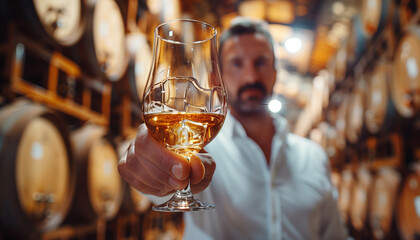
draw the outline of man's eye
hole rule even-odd
[[[267,62],[266,60],[261,60],[257,61],[255,65],[258,66],[264,66],[268,63]]]
[[[233,61],[232,64],[233,67],[241,67],[242,66],[241,62],[237,61]]]

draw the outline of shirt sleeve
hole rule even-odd
[[[325,180],[326,188],[328,191],[324,194],[323,199],[321,205],[321,218],[320,235],[320,239],[324,240],[332,240],[351,239],[353,238],[349,238],[347,228],[343,219],[339,211],[337,202],[338,198],[338,194],[337,190],[331,181],[331,170],[328,158],[324,150],[322,153],[324,161],[325,175],[326,179]]]
[[[324,200],[322,206],[322,218],[321,234],[320,232],[321,237],[320,239],[330,240],[352,239],[348,237],[348,233],[343,220],[338,209],[337,202],[333,195],[333,190],[324,196]]]

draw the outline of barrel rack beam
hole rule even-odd
[[[96,240],[105,240],[106,226],[106,220],[100,218],[95,222],[78,226],[72,225],[64,225],[54,230],[47,232],[41,234],[41,240],[64,240],[78,238],[88,236],[86,235],[96,234]]]
[[[10,91],[21,94],[34,101],[46,104],[56,110],[85,121],[89,121],[104,126],[109,126],[110,111],[111,105],[111,93],[112,83],[95,79],[88,79],[80,69],[78,65],[67,58],[59,52],[48,50],[27,38],[18,34],[13,32],[10,36],[9,41],[0,48],[6,47],[12,53],[7,55],[10,69],[6,69],[6,75],[10,82]],[[25,66],[25,55],[29,49],[33,52],[41,59],[49,63],[47,85],[46,87],[39,86],[28,81],[22,77]],[[82,102],[78,103],[70,97],[62,97],[57,92],[58,81],[60,72],[65,74],[66,77],[78,81],[82,81],[83,87]],[[93,90],[101,94],[101,107],[100,111],[95,111],[91,108],[92,94]]]

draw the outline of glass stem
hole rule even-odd
[[[191,192],[190,185],[190,181],[187,186],[183,189],[181,190],[177,190],[181,193],[179,194],[185,195],[185,196],[193,194]]]
[[[190,182],[188,182],[188,184],[185,188],[181,190],[177,190],[177,193],[179,197],[185,197],[185,198],[193,196],[192,195],[192,194],[190,186]],[[185,157],[188,162],[190,162],[190,156],[187,156]]]
[[[189,211],[196,211],[212,209],[215,207],[213,205],[209,205],[202,202],[193,196],[190,187],[190,181],[184,189],[177,190],[171,199],[166,202],[152,208],[153,210],[158,211],[168,212]],[[185,158],[189,161],[191,159],[188,157]]]

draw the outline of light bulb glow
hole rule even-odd
[[[282,104],[279,100],[275,99],[274,99],[269,102],[268,107],[271,112],[275,113],[279,112],[282,108]]]
[[[302,41],[301,39],[296,37],[292,37],[292,38],[287,39],[285,43],[285,47],[287,51],[291,53],[295,53],[299,51],[301,51],[300,50],[302,46]]]

